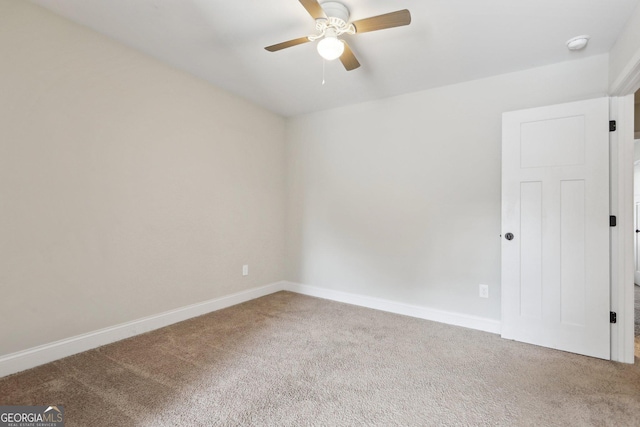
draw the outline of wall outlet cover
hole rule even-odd
[[[479,296],[482,298],[488,298],[489,296],[489,286],[485,284],[480,284],[479,287]]]

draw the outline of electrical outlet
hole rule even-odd
[[[479,287],[479,297],[484,298],[488,298],[489,296],[489,286],[485,284],[480,284]]]
[[[247,265],[243,265],[242,270],[242,274],[243,276],[247,276],[249,273],[249,266]]]

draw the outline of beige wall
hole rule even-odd
[[[284,119],[231,95],[23,1],[0,0],[0,356],[28,348],[283,279],[284,239]],[[250,276],[242,277],[241,266],[250,264]]]
[[[605,96],[608,88],[608,56],[604,55],[589,58],[326,111],[290,119],[287,125],[288,151],[288,279],[306,284],[485,318],[500,320],[501,114],[506,111]],[[479,283],[490,285],[490,299],[480,299],[477,292]]]

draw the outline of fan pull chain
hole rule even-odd
[[[326,62],[323,58],[322,63],[322,85],[325,85],[325,62]]]

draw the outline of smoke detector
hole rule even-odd
[[[590,38],[590,36],[588,35],[583,35],[575,37],[574,37],[567,41],[566,44],[568,49],[574,51],[580,50],[584,49],[587,45]]]

